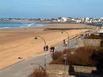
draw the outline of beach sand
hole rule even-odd
[[[82,24],[62,24],[62,26],[60,25],[55,24],[51,24],[51,25],[43,27],[34,28],[30,28],[14,29],[10,29],[0,30],[0,69],[4,68],[21,60],[17,58],[19,57],[23,57],[23,59],[27,59],[32,57],[43,53],[43,50],[44,42],[40,39],[35,40],[34,37],[40,35],[38,36],[42,36],[46,41],[49,46],[50,46],[54,45],[58,43],[67,37],[67,35],[65,34],[61,34],[60,31],[54,31],[50,30],[44,31],[44,28],[57,27],[55,28],[62,27],[60,28],[65,27],[71,27],[69,28],[76,27],[82,27],[80,26],[84,27],[83,26]],[[88,29],[84,29],[80,30],[66,30],[69,34],[70,38],[73,35],[78,34],[87,30]]]

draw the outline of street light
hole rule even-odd
[[[35,36],[37,37],[33,38],[37,40],[39,38],[43,40],[44,44],[44,49],[43,47],[44,51],[48,51],[48,46],[45,39],[44,38],[40,36]],[[46,54],[45,52],[44,64],[45,69],[46,71]]]
[[[67,62],[67,53],[65,53],[63,54],[64,62],[64,77],[65,77],[65,74]]]
[[[41,38],[44,42],[44,46],[48,45],[46,44],[46,40],[42,37],[41,36],[37,36],[33,39],[36,39]]]
[[[66,52],[63,56],[64,60],[64,77],[65,77],[65,73],[67,62],[67,54]],[[67,36],[67,41],[68,39],[67,43],[68,49],[69,47],[69,33],[65,31],[61,31],[62,35],[63,34],[65,33]],[[65,40],[63,40],[64,44],[65,46]]]
[[[66,33],[68,37],[66,38],[68,39],[67,43],[68,49],[69,47],[69,33],[65,31],[61,31],[62,34]]]

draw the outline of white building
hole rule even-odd
[[[87,18],[89,17],[85,18],[85,22],[88,23],[89,23],[89,18]]]
[[[76,20],[76,23],[81,23],[82,21],[83,20],[78,20],[80,19]]]
[[[68,18],[64,17],[62,17],[58,19],[58,22],[67,22]]]
[[[103,35],[103,25],[100,30],[99,29],[98,33],[102,33]]]

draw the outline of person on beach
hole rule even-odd
[[[64,38],[63,43],[64,47],[68,46],[67,45],[66,40]]]
[[[55,50],[55,47],[53,46],[51,47],[50,48],[50,52],[53,52],[54,54]]]
[[[44,45],[44,51],[48,51],[49,47],[47,44],[45,47]]]

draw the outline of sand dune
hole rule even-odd
[[[49,26],[37,28],[32,28],[16,29],[12,29],[0,30],[0,69],[15,63],[21,60],[18,59],[18,57],[23,57],[25,59],[30,58],[30,57],[38,55],[43,53],[43,48],[42,48],[44,45],[43,41],[40,39],[35,40],[34,37],[38,35],[44,37],[47,42],[47,43],[49,46],[54,45],[58,43],[67,37],[67,35],[65,34],[61,34],[60,31],[44,31],[44,27],[45,28],[52,26],[52,25]],[[68,31],[70,38],[73,35],[78,34],[82,32],[87,31],[85,29],[83,30],[69,30],[71,31],[67,30],[67,33]],[[69,24],[68,25],[63,24],[62,27],[64,26],[68,27],[72,26],[71,27],[75,26],[77,27],[81,26],[79,24],[77,25],[71,24],[73,25]],[[55,25],[55,27],[59,27],[59,25]]]

